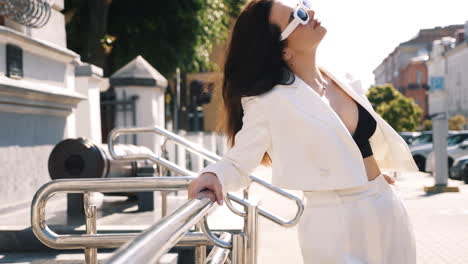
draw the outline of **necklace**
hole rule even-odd
[[[325,95],[327,86],[325,85],[328,85],[328,81],[324,80],[323,81],[316,79],[315,80],[318,85],[319,85],[320,89],[320,94],[321,92],[320,96],[323,97]]]

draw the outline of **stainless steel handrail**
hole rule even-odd
[[[176,173],[180,175],[196,176],[196,173],[190,171],[186,169],[181,167],[174,163],[164,158],[156,156],[154,153],[148,153],[127,155],[121,155],[116,152],[114,148],[114,140],[121,135],[141,133],[153,133],[160,134],[160,129],[156,130],[152,128],[114,128],[109,134],[108,146],[110,154],[114,159],[125,160],[152,160],[155,164],[163,166]],[[174,134],[180,140],[185,140],[182,138]]]
[[[172,140],[177,144],[184,146],[190,151],[196,154],[203,156],[204,158],[213,162],[218,161],[223,158],[212,152],[207,150],[198,144],[196,144],[176,134],[158,126],[153,127],[131,128],[115,128],[110,132],[108,145],[110,154],[114,159],[133,160],[144,160],[148,159],[153,161],[157,164],[167,167],[167,168],[183,175],[197,176],[197,174],[180,167],[180,166],[166,159],[158,157],[154,154],[122,155],[117,154],[114,149],[114,142],[120,135],[143,133],[155,133],[166,137]],[[288,227],[293,226],[298,223],[303,212],[304,208],[302,199],[258,178],[250,174],[250,179],[255,182],[280,195],[295,201],[298,207],[298,210],[294,218],[288,221],[282,219],[260,208],[259,209],[260,214],[270,220],[282,226]],[[233,200],[240,203],[241,199],[227,192],[225,199],[226,204],[231,211],[242,217],[246,217],[246,213],[238,210],[233,206],[230,200]],[[218,246],[222,246],[222,241],[217,241],[219,242]]]
[[[246,200],[241,200],[247,213],[243,229],[244,233],[237,234],[233,234],[232,242],[225,236],[216,237],[207,226],[207,218],[208,210],[204,211],[208,202],[212,207],[215,203],[208,200],[201,204],[196,204],[192,206],[194,199],[182,206],[172,214],[164,218],[136,238],[119,249],[111,258],[108,263],[129,263],[130,261],[138,263],[154,263],[175,244],[181,235],[194,225],[196,228],[199,224],[201,229],[214,243],[216,251],[212,253],[218,256],[208,262],[205,256],[206,252],[196,260],[195,263],[223,263],[227,259],[227,255],[232,249],[234,263],[239,264],[249,263],[256,264],[257,260],[258,212],[258,206]],[[201,225],[201,219],[203,216],[203,224]]]
[[[158,157],[153,153],[149,153],[126,156],[122,156],[114,152],[113,143],[118,136],[124,134],[133,134],[138,132],[162,134],[184,146],[190,151],[203,156],[212,161],[221,160],[219,156],[169,131],[156,127],[151,128],[126,128],[114,129],[110,134],[109,151],[114,159],[143,160],[149,160],[186,177],[181,176],[175,177],[121,178],[89,179],[65,179],[53,181],[42,186],[35,195],[31,209],[31,223],[33,231],[40,241],[50,247],[60,249],[75,249],[80,248],[85,249],[87,263],[97,263],[96,248],[115,248],[133,239],[140,240],[138,234],[127,233],[123,234],[96,234],[95,221],[95,208],[89,204],[89,195],[95,192],[127,192],[185,190],[190,182],[195,179],[196,174],[168,160]],[[232,244],[215,236],[208,227],[206,214],[202,214],[197,218],[204,219],[196,224],[195,232],[191,232],[177,238],[177,245],[197,246],[202,256],[207,245],[213,245],[226,249],[232,249],[235,253],[232,257],[233,263],[256,263],[257,226],[259,214],[280,225],[288,227],[296,224],[299,220],[304,208],[301,200],[293,195],[251,175],[250,178],[255,182],[289,199],[295,200],[299,209],[294,218],[288,222],[260,208],[249,201],[228,193],[225,198],[227,206],[235,213],[245,218],[244,233],[233,234]],[[83,192],[85,196],[85,208],[87,220],[86,224],[87,234],[75,235],[59,235],[49,229],[45,222],[45,206],[48,199],[57,192],[79,193]],[[245,211],[239,211],[231,204],[231,200],[243,206]],[[198,258],[197,263],[203,260]]]
[[[213,208],[215,203],[208,198],[202,198],[201,200],[193,199],[187,202],[170,215],[164,218],[146,230],[134,240],[118,249],[110,259],[106,263],[118,264],[135,263],[155,263],[161,256],[169,251],[185,233]]]
[[[215,246],[209,254],[207,258],[206,259],[206,264],[209,264],[226,263],[230,250],[221,248]],[[226,242],[231,241],[232,235],[228,232],[222,232],[219,238],[222,241]]]
[[[32,201],[31,214],[31,224],[33,232],[40,241],[51,248],[62,249],[106,248],[116,248],[133,239],[139,234],[137,233],[115,234],[90,234],[68,235],[60,235],[51,230],[47,225],[45,221],[45,208],[47,200],[53,195],[60,192],[76,193],[85,192],[133,192],[146,191],[169,190],[181,190],[186,189],[190,181],[195,178],[191,176],[187,177],[152,177],[130,178],[113,178],[91,179],[64,179],[52,181],[42,186],[36,193]],[[193,245],[192,242],[202,245],[213,245],[202,232],[198,232],[198,234],[192,234],[183,239],[182,243]]]

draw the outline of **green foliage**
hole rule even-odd
[[[392,85],[388,84],[387,84],[383,86],[372,86],[367,92],[367,96],[373,107],[375,109],[380,105],[384,103],[390,102],[398,97],[398,92]]]
[[[448,121],[449,126],[449,130],[463,130],[465,123],[466,125],[466,120],[464,116],[462,115],[456,115],[451,117],[450,117]]]
[[[86,9],[87,8],[86,1],[80,0],[65,0],[64,4],[66,8],[62,11],[65,17],[66,26],[67,42],[67,48],[81,54],[81,50],[83,43],[81,40],[83,39],[83,34],[86,27],[84,18],[87,14]]]
[[[231,15],[236,15],[237,7],[245,1],[205,0],[165,1],[144,0],[136,2],[124,0],[114,0],[109,13],[109,34],[116,36],[115,48],[115,70],[140,54],[145,58],[163,74],[173,73],[177,67],[186,72],[198,72],[211,71],[215,69],[209,56],[215,44],[226,39]]]
[[[432,130],[432,120],[428,119],[427,119],[423,121],[421,131]]]
[[[108,71],[112,73],[138,55],[142,55],[147,60],[159,71],[165,76],[175,72],[176,67],[180,67],[183,72],[201,72],[214,70],[215,66],[210,60],[210,54],[214,45],[226,39],[229,26],[232,18],[237,16],[246,0],[186,0],[182,1],[142,0],[137,1],[119,0],[112,0],[108,13],[108,24],[106,34],[100,37],[101,41],[106,36],[116,37],[110,47],[106,47],[110,52],[107,63]],[[69,47],[79,53],[82,47],[83,40],[86,36],[86,28],[79,25],[80,17],[88,15],[85,2],[96,0],[66,0],[67,10],[76,9],[75,15],[67,27],[67,37],[69,41]]]
[[[414,102],[414,99],[405,97],[390,84],[388,84],[381,86],[373,86],[367,91],[367,96],[373,107],[380,116],[384,119],[397,131],[415,131],[416,127],[418,127],[420,118],[423,112],[421,108]]]

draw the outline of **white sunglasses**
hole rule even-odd
[[[305,25],[309,22],[310,18],[308,12],[306,11],[311,9],[311,3],[307,0],[300,0],[298,5],[295,9],[292,14],[293,15],[293,19],[288,25],[285,30],[281,33],[281,37],[280,41],[282,41],[288,37],[294,30],[299,24],[301,24]]]

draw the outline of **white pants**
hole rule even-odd
[[[304,191],[305,209],[298,225],[298,237],[304,261],[304,264],[416,264],[416,252],[414,232],[403,201],[395,186],[388,184],[382,174],[364,186],[342,189],[319,191]]]

